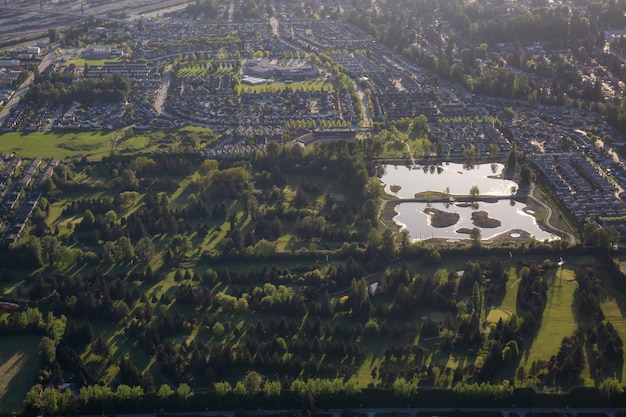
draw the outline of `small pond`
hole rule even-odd
[[[524,212],[525,204],[506,199],[493,203],[480,202],[477,207],[461,205],[438,203],[431,203],[430,207],[450,213],[458,213],[460,217],[457,223],[451,226],[443,228],[436,228],[431,225],[430,216],[423,211],[428,207],[427,203],[406,202],[397,205],[396,210],[399,214],[394,217],[394,221],[401,225],[409,231],[411,239],[416,240],[435,238],[441,238],[453,240],[468,239],[470,235],[456,232],[463,228],[470,229],[477,227],[472,221],[471,214],[475,211],[487,211],[490,217],[501,221],[501,225],[494,228],[480,228],[482,240],[490,239],[497,235],[516,229],[524,230],[540,241],[556,239],[554,235],[539,228],[533,216]],[[511,232],[512,237],[520,237],[519,233]]]
[[[382,165],[384,171],[381,180],[385,186],[385,192],[403,198],[412,198],[418,192],[428,191],[444,193],[447,189],[451,195],[468,195],[472,186],[478,186],[481,195],[498,196],[511,196],[511,188],[518,185],[513,181],[500,178],[504,165],[496,163],[492,164],[468,165],[453,163],[448,164],[418,166],[412,167],[397,165]],[[390,186],[401,187],[398,191],[392,192]]]

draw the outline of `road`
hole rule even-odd
[[[547,407],[525,408],[484,408],[480,407],[474,408],[421,408],[407,407],[405,408],[386,408],[366,409],[358,408],[353,410],[367,415],[367,417],[376,417],[377,414],[388,413],[408,414],[409,417],[415,417],[418,412],[433,415],[444,415],[448,412],[456,411],[467,412],[477,412],[481,411],[490,412],[501,412],[503,417],[512,417],[513,415],[524,416],[529,413],[556,412],[567,413],[575,417],[580,413],[603,413],[609,417],[613,417],[619,409],[613,408],[553,408]],[[168,413],[173,413],[180,416],[189,415],[207,417],[235,417],[236,413],[235,411],[212,410],[191,412],[176,412],[171,410],[167,410]],[[288,412],[293,411],[302,414],[302,410],[271,410],[257,409],[251,411],[256,415],[279,415],[283,412]],[[340,417],[345,413],[346,408],[338,409],[323,410],[323,414],[329,414],[335,417]],[[115,417],[155,417],[155,413],[143,414],[121,414],[117,413]],[[81,417],[101,417],[101,415],[89,415]]]
[[[171,79],[171,72],[172,66],[170,63],[165,70],[165,74],[162,79],[160,87],[156,94],[154,106],[156,111],[159,116],[164,114],[164,104],[167,93]]]
[[[546,210],[546,214],[544,220],[545,225],[550,229],[554,230],[566,235],[569,240],[571,246],[576,245],[576,237],[568,231],[562,230],[552,225],[550,221],[553,213],[551,207],[541,201],[534,196],[535,190],[535,185],[536,184],[532,183],[528,192],[528,196],[538,204],[542,206]]]
[[[31,74],[18,88],[12,98],[8,102],[6,106],[0,112],[0,126],[2,126],[12,110],[19,102],[21,98],[28,90],[34,79],[34,74]],[[57,45],[52,46],[50,51],[42,60],[38,66],[38,70],[41,74],[51,63],[53,63],[56,57],[55,52],[58,48],[58,43]]]

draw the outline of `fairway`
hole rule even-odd
[[[115,131],[97,132],[76,132],[59,133],[53,132],[31,132],[27,133],[19,132],[8,132],[0,134],[0,152],[4,152],[9,153],[14,152],[21,157],[30,158],[36,157],[45,158],[53,158],[51,157],[64,158],[79,155],[83,155],[91,159],[100,159],[104,154],[105,150],[116,133]]]
[[[617,299],[611,294],[604,297],[601,302],[601,307],[603,312],[605,316],[605,321],[610,321],[618,332],[622,339],[626,339],[626,318],[625,318],[619,303],[623,301]],[[622,375],[626,375],[626,362],[623,364]]]
[[[573,295],[577,285],[574,279],[574,271],[567,269],[557,270],[555,277],[547,277],[548,286],[547,303],[543,315],[537,336],[526,354],[524,354],[520,365],[528,369],[534,360],[545,359],[557,354],[563,338],[571,336],[578,326],[572,310]]]
[[[508,276],[508,280],[506,284],[506,293],[499,308],[500,309],[510,314],[517,313],[517,295],[519,287],[519,278],[516,271],[515,267],[510,267],[507,272]]]
[[[37,373],[39,362],[38,346],[41,338],[37,336],[14,336],[10,337],[3,337],[0,343],[0,412],[5,413],[23,411],[23,400],[27,392],[33,384]]]

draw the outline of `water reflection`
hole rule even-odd
[[[507,198],[497,202],[461,203],[428,203],[406,202],[396,205],[397,216],[393,219],[408,230],[412,239],[419,240],[433,238],[441,238],[453,240],[468,239],[468,233],[457,233],[461,229],[471,229],[478,226],[472,222],[472,212],[477,210],[486,211],[489,217],[500,221],[501,225],[494,228],[480,228],[482,238],[486,240],[517,229],[526,231],[540,241],[557,239],[559,238],[539,228],[533,215],[525,212],[526,205]],[[386,165],[380,180],[385,184],[385,191],[390,194],[394,194],[401,198],[413,198],[415,194],[427,191],[444,193],[454,195],[467,195],[473,186],[478,186],[481,195],[500,196],[510,196],[512,189],[517,190],[516,182],[498,177],[504,168],[503,164],[486,164],[469,166],[461,164],[448,164],[414,167]],[[430,218],[423,210],[428,207],[459,214],[460,218],[456,224],[445,228],[435,228],[430,223]]]
[[[394,194],[401,198],[412,198],[415,193],[426,191],[441,192],[443,193],[447,191],[452,194],[461,195],[468,195],[471,187],[478,186],[481,195],[506,196],[511,194],[511,187],[518,187],[515,182],[495,177],[500,175],[504,167],[502,164],[492,164],[470,165],[452,163],[443,165],[427,165],[415,167],[396,165],[384,165],[381,180],[385,186],[385,191],[390,194]],[[399,190],[395,192],[391,191],[390,186],[400,186]]]
[[[397,216],[393,219],[408,230],[412,239],[419,240],[432,238],[459,239],[468,239],[469,235],[456,232],[463,228],[470,229],[477,227],[472,221],[472,212],[478,210],[487,211],[490,217],[501,221],[501,226],[493,228],[480,228],[482,239],[490,239],[497,235],[504,233],[510,230],[517,229],[525,230],[540,241],[547,239],[551,240],[556,238],[552,234],[544,231],[539,228],[533,216],[524,212],[525,204],[513,201],[512,205],[509,200],[501,200],[495,203],[489,203],[481,202],[476,205],[467,205],[436,203],[429,204],[432,208],[459,214],[460,218],[456,224],[445,228],[436,228],[430,225],[430,218],[423,210],[428,207],[427,203],[406,202],[396,205]]]

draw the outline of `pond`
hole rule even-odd
[[[394,221],[409,231],[412,240],[421,240],[433,238],[442,238],[452,240],[469,239],[469,234],[457,232],[462,229],[470,229],[477,227],[472,220],[472,211],[487,211],[490,217],[501,221],[501,225],[493,228],[480,227],[482,240],[486,240],[506,232],[518,229],[526,231],[538,240],[542,241],[546,239],[553,240],[555,236],[539,228],[534,217],[524,211],[525,204],[507,199],[493,203],[479,202],[477,208],[466,205],[438,203],[431,203],[430,207],[447,212],[459,214],[460,218],[457,223],[449,227],[439,228],[431,226],[430,217],[423,210],[429,206],[427,203],[408,202],[395,205],[398,215],[394,217]],[[511,232],[512,237],[519,237],[519,233]]]
[[[507,198],[494,202],[479,202],[473,205],[463,204],[404,202],[398,204],[394,207],[398,213],[393,220],[409,232],[411,239],[416,240],[439,238],[450,240],[470,239],[468,234],[458,232],[478,227],[472,220],[472,213],[479,211],[487,212],[489,218],[498,220],[501,224],[496,227],[479,227],[482,239],[486,240],[507,232],[513,239],[520,236],[519,230],[523,230],[540,241],[559,239],[552,234],[541,229],[537,224],[531,211],[525,211],[526,204]],[[415,194],[428,191],[439,192],[448,192],[452,195],[467,195],[473,186],[478,186],[481,195],[506,197],[511,195],[512,188],[517,189],[517,184],[510,180],[499,178],[504,167],[502,164],[485,164],[468,167],[461,164],[448,164],[444,165],[412,168],[404,166],[386,165],[381,178],[387,193],[406,199],[413,198]],[[455,224],[445,227],[434,227],[431,223],[432,216],[423,211],[428,207],[445,212],[458,214],[458,220]]]
[[[381,178],[387,193],[402,198],[413,198],[415,193],[426,191],[445,193],[447,188],[451,195],[470,195],[470,189],[474,186],[478,187],[481,195],[498,196],[511,196],[511,187],[518,187],[514,181],[499,178],[505,166],[501,164],[484,164],[467,166],[463,164],[451,163],[449,164],[418,166],[412,167],[397,165],[383,165],[384,172]],[[395,188],[393,193],[390,189]]]

